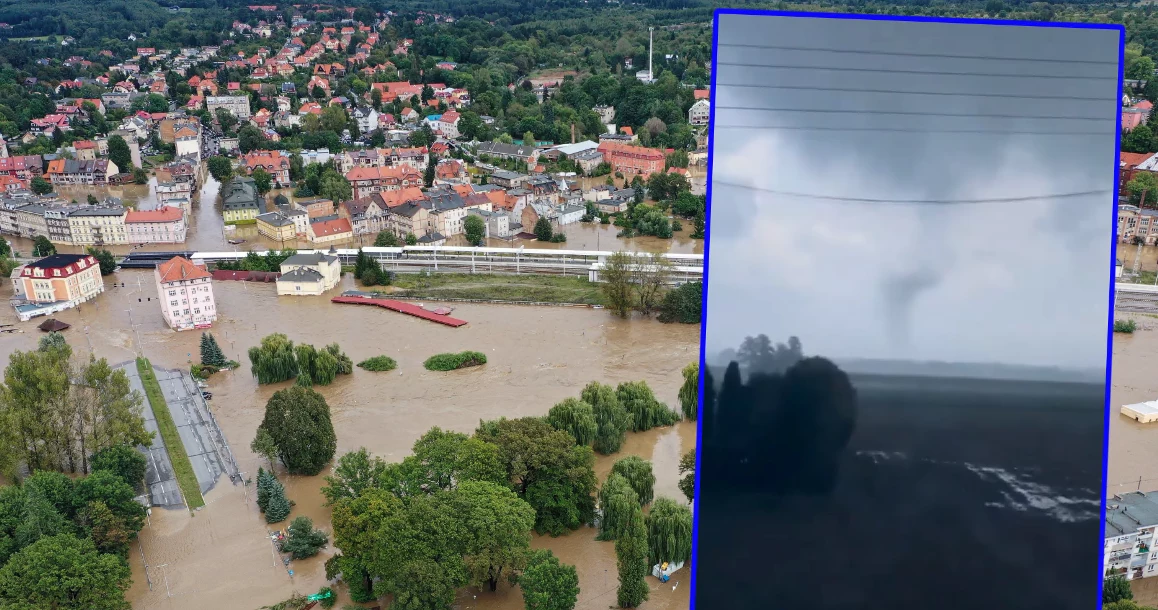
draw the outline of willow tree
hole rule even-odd
[[[251,364],[252,372],[259,384],[266,384],[282,382],[296,377],[300,371],[294,349],[294,345],[285,334],[276,333],[264,337],[259,346],[251,347],[248,353]]]
[[[691,558],[693,518],[691,508],[667,497],[660,497],[655,500],[646,519],[648,534],[648,542],[650,563],[654,565],[666,562],[678,563],[687,561]]]
[[[629,429],[634,432],[646,431],[656,427],[672,425],[678,421],[680,416],[657,399],[647,383],[643,381],[621,383],[616,389],[616,394],[620,403],[629,415]]]
[[[570,433],[579,445],[591,446],[594,442],[598,431],[598,427],[593,408],[590,404],[574,398],[568,398],[552,407],[547,416],[547,420],[553,428]]]
[[[623,477],[636,493],[640,506],[650,504],[654,496],[654,486],[656,479],[650,462],[637,456],[627,456],[615,462],[611,470],[611,474],[617,474]]]
[[[596,539],[603,541],[618,539],[626,530],[630,515],[635,511],[641,510],[638,496],[625,478],[621,475],[613,473],[608,478],[600,489],[598,496],[601,515],[600,522],[600,531]]]
[[[593,444],[593,448],[596,452],[606,455],[618,452],[622,446],[630,420],[629,415],[620,403],[614,389],[609,386],[595,382],[590,382],[581,392],[581,401],[591,405],[597,426],[596,434]]]
[[[616,539],[615,545],[619,583],[617,594],[617,603],[622,608],[636,608],[649,598],[649,587],[645,579],[648,573],[648,548],[647,531],[641,509],[637,504],[627,516],[623,534]]]
[[[690,420],[695,421],[698,415],[699,373],[699,367],[698,363],[692,363],[685,367],[682,372],[684,378],[684,382],[680,389],[678,396],[681,406],[682,412],[684,417]]]

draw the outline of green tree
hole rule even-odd
[[[103,501],[92,501],[79,511],[76,520],[79,527],[93,542],[99,552],[115,554],[124,557],[128,550],[130,542],[135,532],[129,529],[125,521],[113,513]]]
[[[623,535],[626,529],[631,513],[639,508],[640,504],[638,496],[624,477],[617,473],[611,473],[599,490],[598,498],[600,513],[598,540],[614,540]]]
[[[620,608],[636,608],[649,598],[649,588],[645,579],[649,571],[647,559],[649,550],[648,545],[647,531],[641,509],[637,507],[628,515],[623,534],[616,539],[615,544],[619,582],[617,593],[617,602]]]
[[[140,530],[145,523],[146,509],[135,500],[136,491],[118,475],[109,471],[101,470],[78,480],[74,486],[72,502],[75,507],[85,506],[96,501],[102,502],[134,533]]]
[[[1154,79],[1155,61],[1149,57],[1145,56],[1141,56],[1132,62],[1126,71],[1125,79],[1140,80],[1146,81]]]
[[[390,231],[382,231],[377,234],[374,243],[374,247],[397,247],[399,244],[398,238]]]
[[[481,588],[485,586],[492,592],[497,590],[498,584],[504,577],[513,585],[517,575],[526,565],[527,556],[530,550],[531,530],[535,522],[535,510],[508,488],[491,482],[464,480],[445,499],[445,505],[461,521],[463,530],[466,534],[462,549],[470,583]]]
[[[577,445],[570,434],[556,430],[541,418],[528,417],[514,420],[503,419],[481,426],[476,434],[481,440],[492,442],[498,446],[506,464],[511,487],[536,510],[535,531],[557,536],[591,521],[594,514],[594,492],[596,485],[594,470],[594,456],[590,448]]]
[[[323,111],[320,119],[322,129],[335,132],[340,133],[345,129],[349,120],[345,110],[342,106],[336,104],[327,106]]]
[[[1129,196],[1129,200],[1131,204],[1145,207],[1158,207],[1158,186],[1158,178],[1151,172],[1137,172],[1127,185],[1127,189]]]
[[[267,501],[265,511],[265,518],[267,523],[279,523],[285,520],[289,516],[291,509],[291,505],[285,494],[284,486],[278,481],[274,480],[269,488]]]
[[[637,382],[625,382],[618,385],[616,393],[620,403],[630,415],[630,424],[629,429],[634,432],[641,432],[657,427],[672,425],[679,420],[679,414],[657,400],[649,386],[643,381]]]
[[[352,189],[348,181],[343,176],[332,170],[330,170],[323,175],[320,182],[318,194],[322,197],[337,203],[350,200],[352,197]]]
[[[391,470],[389,487],[402,495],[409,495],[454,489],[458,482],[469,480],[491,482],[507,486],[509,480],[501,452],[498,446],[478,438],[473,438],[461,433],[445,431],[435,426],[414,443],[412,456],[407,457],[399,467]]]
[[[229,158],[222,156],[212,156],[207,160],[207,164],[209,171],[213,178],[219,182],[224,183],[231,179],[233,175],[233,168],[232,163]]]
[[[279,449],[279,457],[291,474],[317,475],[333,457],[336,449],[336,438],[331,420],[329,406],[321,395],[311,389],[295,386],[276,392],[267,403],[265,416],[260,427],[266,429]]]
[[[267,336],[262,339],[260,346],[250,348],[248,353],[252,372],[259,384],[277,383],[296,377],[300,371],[294,352],[293,342],[284,334],[276,333]]]
[[[685,562],[691,559],[693,521],[691,509],[669,498],[661,497],[656,499],[646,518],[648,533],[649,561],[651,565],[667,562],[676,563]]]
[[[620,403],[615,390],[609,386],[595,382],[591,382],[582,390],[580,400],[592,406],[597,425],[596,437],[592,448],[600,454],[609,455],[618,452],[624,441],[631,419],[630,415]]]
[[[227,365],[228,361],[213,335],[205,331],[202,335],[200,347],[200,352],[201,362],[203,365],[221,368]]]
[[[109,138],[107,143],[108,155],[110,161],[115,164],[120,172],[125,173],[131,172],[133,167],[131,150],[125,139],[119,135],[114,135]]]
[[[550,550],[537,550],[532,552],[525,570],[519,578],[519,583],[523,597],[525,610],[574,610],[579,592],[577,572],[574,566],[561,563]]]
[[[417,236],[413,233],[407,233],[405,237],[405,242],[407,246],[413,246],[417,244]]]
[[[274,465],[274,461],[280,453],[279,448],[266,428],[259,427],[251,444],[250,448],[254,453],[267,459],[272,470]]]
[[[533,147],[537,145],[537,141],[534,134],[530,131],[528,131],[523,134],[522,139],[523,145],[526,146]]]
[[[45,257],[55,255],[57,251],[54,245],[44,235],[37,235],[33,242],[33,252],[34,256]]]
[[[134,184],[143,185],[148,183],[148,173],[144,169],[140,168],[134,168],[132,172],[133,180]]]
[[[89,205],[98,205],[99,201],[96,196],[90,193],[86,198],[86,203]]]
[[[264,169],[259,167],[253,170],[251,176],[259,194],[264,195],[272,189],[272,176]]]
[[[104,448],[94,454],[90,460],[90,464],[93,472],[102,471],[108,471],[119,477],[135,491],[142,490],[145,478],[147,461],[144,455],[133,447],[123,444]]]
[[[486,233],[486,224],[482,217],[474,214],[468,214],[464,220],[463,228],[468,243],[473,246],[480,246],[484,245]]]
[[[701,322],[703,286],[702,281],[686,283],[664,294],[659,309],[658,321],[665,323],[697,324]]]
[[[433,182],[436,176],[436,172],[437,162],[432,158],[427,164],[425,169],[423,178],[425,187],[430,189],[433,185]]]
[[[617,474],[623,477],[633,489],[641,506],[649,504],[653,498],[655,478],[651,463],[637,456],[627,456],[615,462],[611,470],[611,474]]]
[[[553,230],[550,221],[544,217],[540,217],[536,222],[533,231],[539,241],[549,242],[553,235]]]
[[[568,398],[552,407],[547,416],[547,421],[557,430],[561,430],[570,433],[579,445],[591,446],[595,441],[598,430],[598,426],[592,406],[580,400],[573,398]]]
[[[689,503],[694,501],[696,462],[696,451],[694,448],[684,454],[681,458],[679,464],[679,473],[681,477],[678,484],[679,488],[687,499]]]
[[[97,260],[99,265],[101,275],[106,276],[110,275],[115,271],[117,264],[113,254],[108,249],[100,249],[93,247],[87,247],[86,252]]]
[[[345,498],[356,499],[369,489],[382,488],[385,484],[387,465],[380,459],[373,456],[363,447],[356,451],[346,453],[339,458],[332,474],[325,477],[326,485],[320,489],[327,501],[327,505],[332,505]]]
[[[634,255],[629,253],[620,251],[609,256],[599,273],[603,286],[603,291],[608,303],[608,307],[619,317],[626,319],[633,308],[635,291],[632,281],[636,265]]]
[[[123,597],[131,582],[129,564],[118,556],[99,553],[92,540],[79,539],[70,534],[62,534],[41,539],[13,555],[0,571],[0,605],[28,609],[51,608],[57,610],[130,610],[130,605]]]
[[[315,555],[328,543],[328,537],[325,532],[313,528],[313,522],[309,517],[299,516],[292,521],[288,529],[287,539],[282,547],[282,552],[291,554],[294,559],[305,559]]]
[[[424,123],[421,127],[411,132],[408,137],[408,142],[411,147],[424,147],[428,148],[437,140],[429,124]]]
[[[259,466],[259,469],[256,478],[256,503],[260,511],[264,513],[268,505],[270,494],[273,484],[277,482],[272,473]]]
[[[45,195],[53,192],[54,188],[50,182],[41,176],[37,176],[31,179],[30,185],[32,192],[38,195]]]
[[[678,398],[680,402],[683,416],[688,419],[694,421],[697,419],[699,384],[699,363],[691,363],[684,368],[682,372],[684,380],[679,392]]]
[[[1121,576],[1114,576],[1104,581],[1102,595],[1104,604],[1108,604],[1118,602],[1124,600],[1129,600],[1133,599],[1133,595],[1129,581]]]

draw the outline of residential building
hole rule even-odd
[[[159,182],[156,185],[155,190],[159,205],[177,207],[183,209],[187,215],[191,213],[191,198],[193,189],[193,185],[188,182]]]
[[[217,317],[217,312],[213,289],[212,276],[203,266],[197,265],[185,258],[178,256],[157,265],[154,274],[163,316],[169,327],[177,331],[210,328]]]
[[[591,175],[603,161],[603,154],[597,150],[586,150],[567,157],[579,166],[580,170],[587,175]]]
[[[341,218],[345,218],[350,221],[354,235],[376,234],[386,228],[387,205],[381,194],[374,193],[367,197],[344,202],[339,205],[338,213]]]
[[[420,204],[428,209],[426,234],[439,233],[446,237],[463,233],[463,221],[468,213],[463,198],[456,192],[448,188],[431,189],[427,193],[427,199]]]
[[[53,185],[107,185],[110,177],[118,173],[118,169],[115,163],[107,159],[98,159],[85,161],[69,159],[59,159],[49,162],[46,174]]]
[[[223,202],[223,214],[226,223],[252,220],[265,210],[252,177],[238,176],[231,179],[226,185],[222,192]]]
[[[283,151],[254,151],[242,156],[241,164],[250,175],[257,169],[261,168],[271,175],[274,188],[280,188],[290,186],[291,182],[289,174],[290,166],[289,156]]]
[[[250,110],[250,98],[246,95],[236,95],[214,96],[212,95],[205,98],[207,110],[214,116],[218,109],[223,109],[229,112],[240,121],[248,121],[251,115]]]
[[[1121,127],[1123,132],[1128,132],[1140,125],[1147,123],[1153,108],[1153,104],[1147,100],[1143,100],[1121,109]]]
[[[353,111],[352,116],[358,127],[359,132],[365,136],[378,128],[379,115],[378,111],[371,107],[360,107]]]
[[[459,113],[453,110],[449,110],[440,116],[434,128],[439,131],[448,139],[455,139],[459,137],[459,121],[461,117]]]
[[[654,173],[663,171],[665,164],[665,155],[658,149],[630,145],[609,141],[602,141],[598,150],[612,167],[613,171],[629,174],[638,174],[649,176]]]
[[[391,208],[387,221],[389,230],[400,239],[404,239],[409,233],[419,237],[424,235],[428,225],[429,213],[428,209],[415,200]]]
[[[259,234],[272,240],[280,242],[295,240],[297,234],[295,223],[288,217],[280,211],[276,211],[258,215],[256,218],[256,227]]]
[[[690,107],[688,115],[688,121],[690,125],[707,125],[709,122],[711,111],[710,101],[706,99],[700,99]]]
[[[435,175],[433,183],[436,186],[442,185],[469,184],[470,180],[466,170],[465,164],[461,161],[456,159],[447,159],[439,162],[435,169]]]
[[[599,115],[600,122],[605,125],[614,123],[615,119],[615,109],[613,106],[599,105],[592,108],[595,113]]]
[[[318,244],[336,242],[342,242],[352,240],[354,236],[351,224],[348,218],[332,218],[320,219],[310,224],[309,229],[309,237],[311,241]]]
[[[1119,191],[1119,195],[1124,196],[1128,194],[1127,185],[1133,178],[1138,169],[1145,171],[1150,167],[1154,166],[1156,163],[1150,160],[1157,156],[1156,153],[1138,153],[1120,152]]]
[[[186,213],[181,207],[174,207],[164,206],[153,210],[141,211],[130,210],[126,212],[125,223],[128,243],[133,244],[166,243],[184,243],[187,234]]]
[[[338,285],[341,278],[341,262],[332,247],[330,253],[315,252],[295,254],[284,261],[280,267],[281,275],[276,282],[278,295],[320,295]]]
[[[1129,580],[1150,577],[1158,574],[1158,550],[1155,546],[1155,532],[1158,527],[1158,501],[1153,492],[1136,491],[1107,497],[1104,519],[1105,531],[1103,558],[1103,578],[1119,576]]]
[[[375,193],[398,190],[409,187],[421,187],[423,183],[423,176],[418,170],[408,165],[400,165],[392,167],[356,167],[348,172],[345,176],[352,186],[354,198],[363,198]]]
[[[135,167],[142,167],[143,165],[138,138],[147,136],[138,136],[137,131],[121,130],[116,130],[109,133],[109,137],[118,136],[125,140],[129,148],[132,162]],[[121,170],[129,170],[129,168],[117,168]]]
[[[510,227],[510,218],[508,214],[500,212],[489,211],[484,209],[474,208],[468,210],[467,214],[480,216],[486,223],[486,238],[508,239],[513,236]]]
[[[308,216],[312,220],[333,215],[335,211],[333,201],[327,199],[315,198],[296,201],[294,205],[297,209],[305,210]]]
[[[478,145],[477,152],[480,156],[488,156],[503,159],[512,159],[526,163],[531,168],[537,161],[539,154],[538,149],[531,145],[522,145],[506,144],[498,142],[485,142]]]
[[[505,189],[516,188],[524,184],[530,178],[527,175],[504,170],[500,170],[491,174],[489,178],[490,183]]]
[[[184,157],[188,156],[195,159],[201,159],[201,138],[200,129],[194,126],[196,124],[188,124],[182,126],[175,131],[175,153],[177,157]]]
[[[92,161],[96,159],[98,155],[99,147],[94,141],[88,140],[75,141],[73,145],[75,153],[75,159],[82,161]]]
[[[125,222],[126,216],[126,209],[120,205],[87,205],[74,207],[69,214],[69,224],[73,245],[103,245],[126,244],[130,243]]]
[[[46,315],[74,307],[92,299],[105,290],[98,262],[91,255],[69,254],[56,254],[22,266],[14,273],[12,278],[15,293],[22,296],[24,302],[16,306],[17,313],[22,322],[40,315]]]
[[[29,156],[15,156],[0,158],[0,175],[6,175],[23,180],[30,180],[35,177],[42,175],[44,167],[41,155],[31,155]]]

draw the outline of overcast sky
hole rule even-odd
[[[708,354],[739,345],[744,336],[764,333],[777,342],[796,334],[809,354],[840,358],[886,358],[1098,368],[1104,366],[1116,178],[1115,147],[1118,106],[1118,31],[789,17],[724,15],[719,22],[714,108],[707,337]],[[1101,190],[1105,193],[1068,199],[964,205],[888,205],[829,201],[790,194],[897,200],[1012,198]],[[1012,118],[1005,117],[1084,117],[1092,120]],[[832,110],[837,112],[791,112],[787,109]]]

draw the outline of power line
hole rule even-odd
[[[769,108],[739,106],[717,106],[716,110],[732,110],[789,113],[809,113],[855,115],[887,115],[910,116],[948,117],[957,118],[989,118],[1039,120],[1069,120],[1092,121],[1107,121],[1106,117],[1072,116],[1060,115],[1050,116],[1015,115],[1007,114],[954,113],[911,111],[846,110],[834,109]],[[1111,122],[1114,117],[1108,118]]]
[[[903,205],[925,204],[936,205],[965,205],[995,203],[1008,203],[1049,200],[1065,199],[1112,193],[1112,190],[1100,190],[1043,195],[999,198],[967,199],[890,199],[846,197],[802,193],[778,190],[717,180],[713,180],[711,186],[725,186],[763,192],[790,197],[840,202]]]
[[[763,131],[826,131],[849,132],[884,132],[934,134],[976,134],[1009,135],[1060,136],[1105,136],[1109,134],[1104,131],[1024,131],[993,129],[945,129],[937,128],[933,129],[866,127],[801,126],[743,125],[722,125],[716,124],[714,129],[737,129]]]
[[[1118,66],[1116,61],[1075,60],[1051,58],[1025,58],[951,54],[874,51],[791,46],[730,43],[721,42],[717,46],[721,48],[748,48],[774,50],[824,52],[840,54],[871,55],[876,55],[900,57],[915,57],[957,59],[984,60],[1010,62],[1015,61],[1053,63]]]
[[[947,76],[1000,77],[1009,78],[1032,79],[1077,80],[1116,80],[1118,76],[1085,76],[1051,75],[1007,74],[980,72],[931,70],[918,70],[887,68],[861,68],[839,67],[809,66],[782,64],[759,64],[717,61],[717,66],[794,70],[878,73]]]
[[[886,89],[852,89],[841,87],[800,86],[728,83],[717,82],[717,88],[726,87],[817,91],[825,91],[845,93],[867,93],[913,95],[968,97],[984,97],[1018,99],[1032,99],[1045,100],[1109,102],[1109,98],[1103,97],[1063,96],[1022,94],[955,92],[910,91]]]

